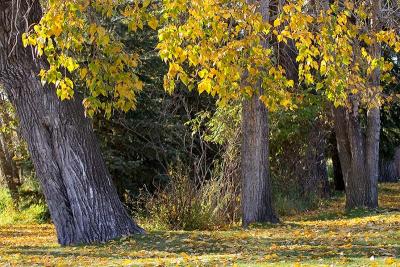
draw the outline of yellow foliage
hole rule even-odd
[[[97,0],[93,1],[82,0],[74,1],[53,0],[48,3],[44,15],[39,24],[33,26],[33,30],[23,35],[23,44],[35,46],[39,56],[45,55],[49,63],[49,68],[40,71],[40,76],[43,81],[54,85],[61,100],[73,98],[74,92],[74,82],[87,87],[88,97],[84,102],[87,114],[91,115],[102,109],[109,117],[113,108],[126,111],[135,107],[136,93],[143,89],[143,83],[138,81],[137,70],[139,63],[139,56],[133,53],[127,52],[118,36],[108,29],[101,19],[95,18],[95,12],[108,19],[114,16],[122,17],[122,22],[128,25],[129,30],[136,31],[142,28],[147,23],[154,31],[158,26],[158,21],[150,11],[151,5],[149,0],[143,2],[138,0],[130,1]]]
[[[263,101],[272,110],[283,104],[286,108],[290,105],[294,106],[289,88],[294,88],[294,82],[286,78],[283,68],[272,60],[273,49],[265,44],[265,34],[270,34],[270,30],[273,26],[263,19],[256,6],[250,5],[245,1],[212,0],[208,1],[196,0],[164,0],[163,27],[159,32],[159,42],[158,47],[161,58],[170,65],[170,69],[165,80],[166,89],[171,92],[175,87],[175,81],[180,80],[190,88],[196,87],[200,93],[206,92],[212,95],[217,95],[221,99],[220,103],[252,94],[260,91],[257,89],[261,84]],[[280,26],[279,18],[274,21],[275,27]],[[289,98],[285,101],[282,97]],[[279,94],[280,98],[274,96]]]

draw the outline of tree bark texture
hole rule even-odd
[[[350,107],[335,109],[335,125],[341,164],[344,178],[346,185],[346,209],[359,208],[378,208],[378,188],[379,166],[380,115],[379,93],[380,81],[380,70],[377,66],[370,76],[368,85],[373,93],[366,108],[365,128],[361,126],[359,111],[359,98],[357,95],[349,97]],[[368,30],[372,32],[378,32],[380,28],[381,1],[371,0],[369,4],[371,16]],[[377,40],[373,41],[368,48],[372,58],[378,59],[382,56],[381,45]]]
[[[21,1],[17,0],[7,0],[0,3],[0,82],[7,94],[9,99],[14,106],[19,120],[21,133],[26,141],[54,223],[56,228],[59,244],[66,245],[85,243],[104,242],[114,238],[144,232],[131,219],[125,210],[118,196],[102,157],[98,143],[92,129],[90,120],[85,117],[83,107],[79,95],[70,101],[60,101],[57,96],[53,87],[48,85],[43,87],[38,76],[40,69],[48,66],[44,58],[36,59],[33,55],[33,51],[29,48],[23,48],[21,40],[21,33],[25,31],[27,26],[38,22],[41,17],[41,7],[38,0]]]
[[[241,156],[242,182],[242,206],[243,216],[242,221],[244,228],[250,224],[256,222],[268,222],[275,223],[279,221],[276,215],[272,205],[272,196],[271,183],[269,171],[269,142],[268,113],[267,109],[260,99],[258,93],[262,93],[261,84],[257,84],[258,92],[249,99],[243,100],[242,127],[242,132],[243,138]],[[264,0],[256,1],[250,0],[249,3],[256,3],[258,6],[258,12],[260,12],[265,20],[269,20],[269,10],[270,0]]]
[[[336,132],[337,144],[342,172],[346,190],[346,209],[361,208],[378,208],[377,191],[377,184],[373,180],[376,174],[371,173],[372,169],[368,167],[368,159],[374,158],[370,153],[377,153],[366,148],[366,138],[363,132],[360,124],[358,111],[350,112],[346,107],[334,108],[335,132]]]
[[[242,129],[243,138],[241,155],[242,157],[241,163],[242,175],[242,198],[243,220],[243,225],[246,226],[254,222],[270,222],[275,223],[279,221],[275,213],[272,204],[272,197],[271,184],[269,172],[269,149],[268,136],[269,132],[268,125],[268,117],[267,110],[264,104],[260,101],[258,96],[254,95],[252,98],[243,102]]]

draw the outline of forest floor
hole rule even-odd
[[[380,188],[380,209],[374,212],[356,211],[349,213],[343,213],[343,197],[338,197],[325,203],[320,209],[289,217],[284,217],[280,225],[259,225],[246,230],[237,227],[222,231],[151,231],[147,235],[134,237],[108,243],[104,245],[61,247],[57,244],[53,225],[18,225],[0,226],[0,266],[138,266],[142,265],[155,266],[174,265],[185,266],[224,265],[248,266],[400,266],[400,184],[382,184]]]

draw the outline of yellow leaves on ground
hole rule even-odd
[[[380,204],[383,209],[377,212],[356,211],[349,214],[343,213],[343,199],[333,200],[317,210],[283,218],[284,223],[277,226],[262,225],[254,226],[247,230],[235,228],[224,231],[153,231],[144,236],[136,236],[96,246],[61,247],[57,244],[53,226],[49,225],[16,225],[0,226],[0,266],[153,266],[241,266],[245,265],[262,266],[400,266],[400,212],[389,209],[399,208],[400,198],[400,184],[385,184],[380,187]]]

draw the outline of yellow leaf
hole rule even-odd
[[[198,88],[199,93],[201,93],[205,91],[208,93],[212,92],[211,91],[211,86],[212,88],[211,81],[210,79],[205,79],[203,80],[199,83]]]
[[[281,25],[281,23],[280,18],[276,18],[278,19],[275,19],[273,26],[274,24],[274,27],[277,27]]]
[[[392,257],[390,257],[385,259],[385,264],[390,265],[396,262],[395,261]]]
[[[154,17],[153,17],[148,21],[148,25],[154,30],[156,30],[158,26],[158,20]]]

